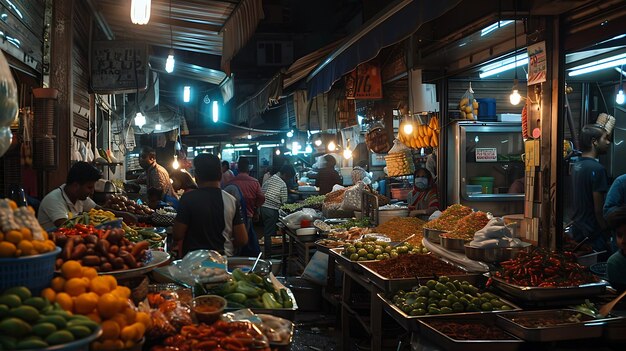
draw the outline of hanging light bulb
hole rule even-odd
[[[180,167],[177,157],[177,155],[174,155],[174,160],[172,164],[172,168],[175,170],[176,170]]]
[[[319,146],[318,147],[322,145],[322,140],[320,139],[316,139],[314,142],[315,146]]]
[[[618,92],[618,94],[616,96],[616,103],[620,105],[624,104],[625,100],[625,97],[624,92],[621,88]]]
[[[249,140],[252,139],[251,133],[250,132],[247,136],[248,141]]]
[[[285,139],[281,139],[281,143],[284,144],[285,143]]]
[[[275,152],[276,155],[280,155],[281,153],[280,149],[277,149]]]
[[[156,124],[154,129],[156,130],[160,130],[162,129],[162,125],[159,123]]]
[[[307,144],[305,148],[305,153],[312,153],[313,149],[312,151],[312,148],[310,144]]]
[[[405,120],[403,127],[403,131],[405,135],[411,135],[413,131],[413,125],[412,121]]]
[[[174,69],[175,63],[174,54],[173,50],[170,50],[169,54],[166,61],[165,70],[168,73],[172,73]]]
[[[287,134],[286,134],[288,138],[289,138],[293,137],[294,133],[293,130],[289,130],[291,131],[287,132]]]
[[[514,83],[512,92],[509,97],[510,99],[510,103],[513,105],[517,105],[520,103],[521,99],[521,95],[519,94],[518,87],[518,80],[516,79],[514,79]]]
[[[347,149],[344,149],[343,153],[343,157],[346,159],[350,159],[352,156],[352,150],[349,149],[349,148],[345,148]]]
[[[137,112],[135,118],[134,117],[134,122],[137,127],[142,128],[146,123],[146,119],[144,115],[140,112]]]
[[[333,152],[334,151],[336,150],[336,145],[334,141],[330,141],[327,147],[329,151]]]
[[[148,23],[150,18],[151,6],[151,0],[131,0],[131,10],[130,15],[132,23],[140,25],[144,25]]]

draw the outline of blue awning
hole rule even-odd
[[[413,0],[398,0],[390,5],[377,16],[365,23],[357,33],[348,38],[319,65],[313,71],[307,78],[307,86],[309,99],[329,90],[335,82],[345,74],[355,69],[360,63],[368,61],[376,57],[380,50],[403,40],[419,29],[422,25],[439,17],[459,4],[462,0],[439,0],[435,1]]]

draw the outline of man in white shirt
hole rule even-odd
[[[267,259],[271,258],[271,237],[276,234],[276,224],[278,221],[279,215],[278,211],[281,206],[287,203],[288,197],[288,191],[286,181],[294,177],[296,173],[292,165],[285,164],[281,167],[280,171],[269,178],[263,184],[261,189],[265,196],[265,201],[261,208],[261,212],[264,228],[264,257]]]
[[[57,228],[71,218],[82,212],[86,212],[96,207],[96,203],[88,197],[93,193],[95,184],[101,177],[101,172],[86,162],[81,161],[74,164],[70,169],[67,176],[66,183],[48,193],[41,202],[38,212],[38,220],[42,227],[47,230]]]

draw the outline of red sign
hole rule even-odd
[[[377,62],[367,62],[359,65],[357,68],[346,75],[346,99],[380,99],[383,97],[382,92],[382,84],[380,67]]]

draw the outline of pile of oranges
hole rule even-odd
[[[50,301],[58,303],[62,308],[73,313],[84,315],[101,325],[103,332],[101,337],[91,345],[92,350],[116,350],[133,347],[143,338],[147,328],[151,328],[152,322],[150,315],[144,312],[137,312],[134,305],[129,299],[131,292],[127,287],[117,285],[117,280],[112,275],[99,275],[93,267],[84,267],[77,261],[70,260],[61,265],[61,276],[54,277],[50,287],[43,290],[41,295]]]
[[[6,199],[0,199],[0,258],[8,258],[35,255],[55,250],[56,246],[53,241],[49,240],[47,233],[41,229],[34,214],[34,210],[30,207],[26,207],[18,208],[16,202]]]

